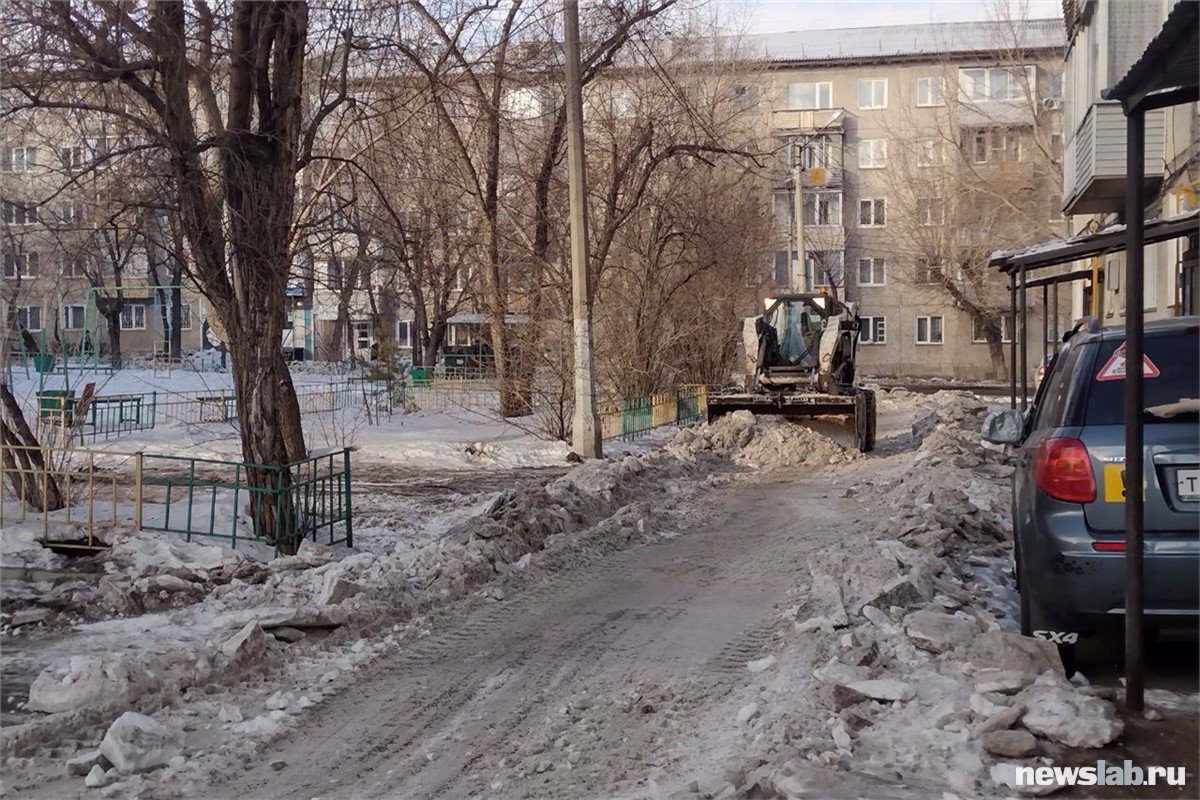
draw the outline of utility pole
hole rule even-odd
[[[588,246],[586,176],[584,155],[583,110],[580,68],[578,0],[564,0],[564,23],[570,228],[574,327],[574,412],[572,426],[573,450],[583,458],[598,458],[602,456],[601,433],[595,407],[594,362],[591,317],[591,293]]]
[[[804,222],[803,215],[803,165],[804,149],[802,145],[793,153],[795,157],[792,167],[792,174],[794,207],[793,211],[795,230],[795,257],[798,261],[799,284],[801,292],[810,292],[805,261]]]

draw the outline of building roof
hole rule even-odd
[[[1061,18],[1013,21],[963,22],[802,31],[751,35],[744,38],[742,45],[748,57],[761,57],[773,62],[812,62],[905,59],[921,56],[937,56],[988,52],[1012,49],[1053,49],[1066,47],[1066,32]]]
[[[1185,0],[1176,3],[1169,13],[1160,31],[1149,43],[1140,57],[1114,86],[1102,92],[1104,98],[1121,101],[1127,114],[1136,107],[1146,110],[1195,101],[1200,83],[1200,3]]]

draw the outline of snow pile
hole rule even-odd
[[[852,460],[856,455],[831,439],[807,426],[771,416],[756,416],[748,410],[740,410],[722,417],[712,424],[680,430],[667,449],[687,452],[710,451],[731,457],[736,461],[763,469],[830,464]]]
[[[914,425],[914,441],[920,441],[912,467],[897,479],[877,487],[898,512],[869,535],[856,535],[810,555],[806,566],[813,579],[794,589],[795,604],[784,613],[797,639],[780,652],[755,700],[757,712],[745,721],[749,751],[704,790],[714,797],[802,797],[837,774],[858,782],[863,774],[879,776],[888,785],[866,791],[869,796],[908,797],[890,776],[901,775],[912,796],[1004,797],[1012,793],[1004,779],[1016,762],[1041,766],[1054,751],[1047,743],[1096,749],[1120,736],[1123,725],[1109,702],[1067,681],[1055,647],[1003,629],[990,586],[975,579],[977,566],[1006,551],[1009,465],[1002,454],[982,446],[970,428],[980,422],[985,408],[972,399],[951,395],[932,399],[933,410]],[[797,686],[815,685],[816,691],[799,703]],[[995,765],[996,757],[1016,761]]]
[[[39,569],[52,570],[61,566],[62,559],[37,541],[41,533],[41,525],[28,525],[6,524],[0,531],[0,565],[7,568]]]

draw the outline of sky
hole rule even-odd
[[[800,30],[940,22],[981,21],[996,18],[996,0],[720,0],[726,14],[735,19],[744,18],[748,32],[762,33]],[[1010,0],[1009,4],[1014,10],[1013,16],[1033,18],[1061,17],[1061,0]]]

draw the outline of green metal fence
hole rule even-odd
[[[270,465],[166,455],[144,455],[141,503],[143,529],[185,534],[189,542],[194,536],[223,539],[236,549],[238,541],[260,541],[274,546],[277,553],[282,549],[293,551],[304,538],[331,544],[353,544],[351,489],[351,448],[342,448],[287,465]]]
[[[407,397],[407,388],[402,381],[379,381],[357,378],[343,382],[320,384],[301,384],[296,386],[297,399],[301,414],[328,412],[364,406],[373,413],[386,413],[397,407],[403,407]],[[191,424],[235,422],[237,418],[237,400],[233,390],[224,389],[215,391],[178,393],[158,405],[164,419]]]
[[[85,436],[91,436],[94,441],[101,437],[106,439],[134,431],[154,429],[157,412],[157,391],[149,394],[97,395],[92,398],[88,406],[87,417],[82,426],[81,433]]]
[[[647,397],[630,398],[600,404],[599,409],[602,437],[605,441],[620,440],[628,441],[665,425],[682,425],[701,421],[707,416],[707,388],[701,385],[683,386],[678,391],[658,393]]]

